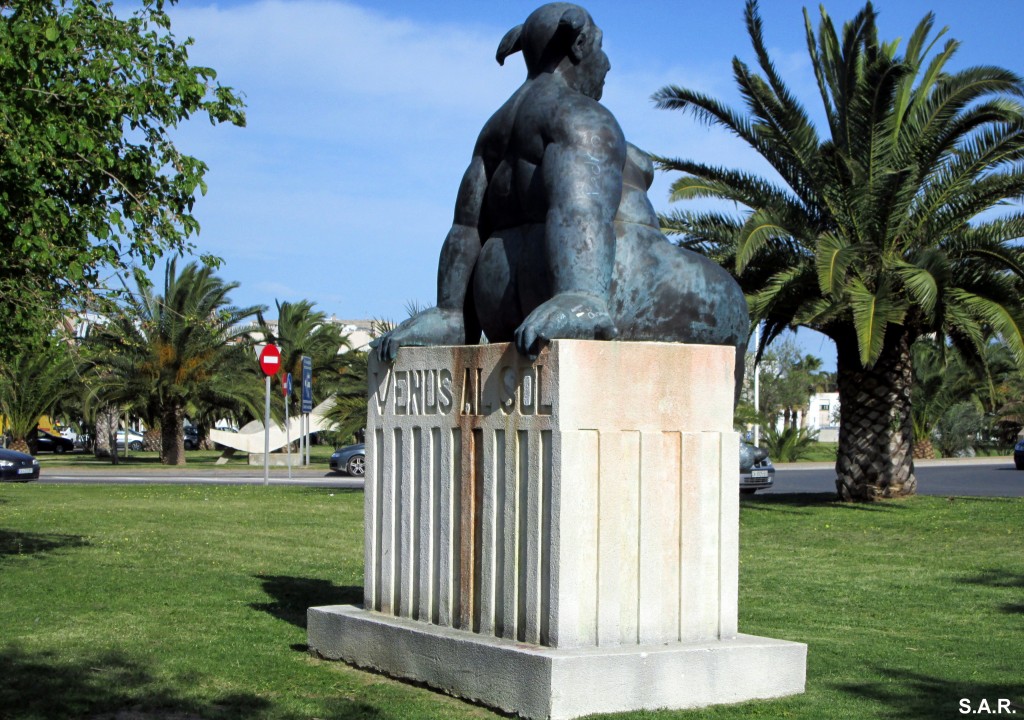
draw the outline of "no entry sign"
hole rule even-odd
[[[269,344],[264,346],[259,355],[259,359],[260,367],[266,375],[272,376],[279,372],[281,368],[281,358],[279,349],[274,344]]]

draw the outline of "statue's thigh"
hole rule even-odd
[[[616,264],[612,293],[612,312],[623,339],[675,341],[714,344],[734,344],[745,338],[747,327],[746,306],[740,289],[724,270],[701,256],[670,244],[656,229],[639,226],[619,227]]]
[[[484,244],[476,265],[473,287],[476,313],[482,328],[491,342],[504,342],[512,340],[515,331],[532,310],[551,296],[549,277],[543,245],[543,226],[536,225],[503,230],[493,235]]]
[[[475,267],[473,289],[476,313],[481,327],[489,340],[493,342],[506,342],[511,340],[514,332],[522,320],[518,295],[515,281],[522,258],[521,245],[514,237],[491,236],[484,245]]]

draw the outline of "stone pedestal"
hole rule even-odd
[[[337,606],[309,609],[309,647],[323,655],[410,679],[529,718],[570,718],[598,712],[690,707],[799,693],[805,685],[805,645],[743,635],[737,631],[738,567],[738,436],[732,431],[733,351],[728,347],[559,340],[531,364],[508,345],[402,349],[392,367],[371,363],[366,485],[364,608]]]

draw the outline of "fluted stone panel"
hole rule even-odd
[[[619,646],[730,637],[736,633],[737,435],[731,431],[732,357],[726,348],[664,344],[556,341],[532,364],[507,345],[451,348],[404,348],[393,366],[372,363],[367,453],[365,606],[381,613],[497,637],[551,647]]]

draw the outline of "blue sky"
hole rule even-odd
[[[197,203],[199,250],[223,257],[222,277],[242,284],[232,298],[239,305],[307,299],[337,317],[404,319],[407,303],[434,304],[438,251],[451,222],[455,193],[481,125],[522,80],[525,72],[518,54],[499,67],[493,57],[500,38],[541,3],[535,1],[403,0],[182,0],[171,10],[175,35],[195,38],[191,61],[216,68],[220,80],[246,94],[248,127],[212,127],[199,117],[178,131],[179,147],[209,163],[208,194]],[[584,4],[605,32],[605,47],[612,64],[602,101],[617,117],[629,141],[650,152],[754,169],[764,168],[741,143],[682,114],[654,109],[649,96],[667,83],[694,87],[739,105],[731,77],[732,56],[754,63],[743,23],[743,1],[595,0]],[[878,0],[881,34],[886,38],[906,37],[929,10],[962,44],[953,67],[995,63],[1024,75],[1020,46],[1024,1]],[[766,41],[781,71],[813,112],[818,96],[808,64],[801,1],[762,0]],[[800,343],[834,369],[834,352],[827,340],[801,330]],[[864,3],[830,0],[824,6],[837,25],[852,17]],[[650,192],[656,209],[667,210],[668,176],[662,176]],[[809,5],[816,26],[819,6]]]

